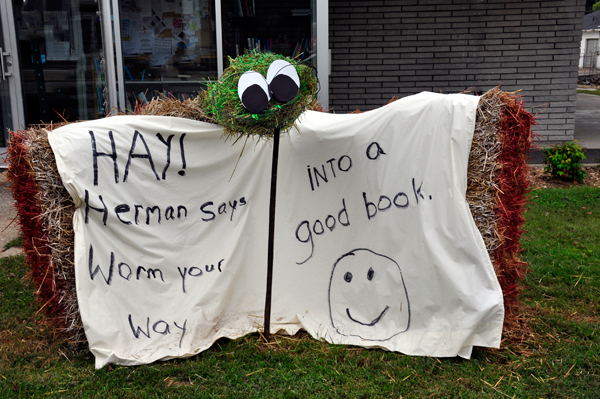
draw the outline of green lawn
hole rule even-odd
[[[293,337],[277,337],[274,343],[265,345],[256,334],[235,341],[221,340],[209,350],[189,359],[161,362],[145,366],[129,367],[114,366],[95,371],[92,355],[86,352],[75,353],[63,342],[53,337],[35,303],[32,289],[28,286],[24,258],[20,256],[0,259],[0,398],[31,397],[124,398],[209,397],[250,398],[401,398],[595,398],[600,394],[600,188],[547,189],[534,191],[528,212],[523,256],[532,269],[524,283],[524,316],[529,320],[530,338],[521,344],[510,344],[499,350],[475,349],[472,360],[413,357],[384,351],[331,345],[313,340],[305,335]]]

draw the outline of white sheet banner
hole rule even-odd
[[[504,313],[501,290],[483,242],[465,200],[468,157],[474,128],[477,96],[421,93],[369,112],[347,115],[307,112],[299,119],[298,128],[281,137],[277,198],[272,315],[271,330],[293,333],[302,328],[316,338],[334,343],[378,347],[413,355],[469,357],[472,346],[499,347]],[[98,368],[108,363],[132,365],[197,354],[222,337],[237,338],[262,327],[266,285],[269,191],[272,142],[247,140],[225,141],[220,126],[177,118],[153,116],[120,116],[67,125],[48,133],[63,182],[78,206],[74,216],[77,297],[88,342]]]

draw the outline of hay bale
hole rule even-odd
[[[169,116],[195,120],[215,124],[218,123],[212,118],[206,114],[203,108],[201,108],[199,98],[192,99],[188,99],[182,102],[172,97],[155,97],[145,106],[140,109],[136,114],[141,115],[152,115]]]
[[[519,299],[521,288],[519,282],[527,273],[527,264],[521,260],[520,255],[522,251],[520,240],[523,233],[524,214],[529,188],[527,157],[532,141],[532,128],[536,123],[533,115],[526,111],[520,97],[504,92],[498,91],[497,95],[501,100],[503,104],[499,133],[502,146],[499,158],[501,166],[495,177],[498,187],[495,211],[497,218],[496,228],[502,238],[501,244],[492,255],[496,268],[496,272],[503,291],[505,311],[506,315],[504,326],[505,337],[518,339],[522,338],[523,332],[527,329],[520,315],[521,308]]]
[[[72,219],[75,208],[72,200],[64,186],[58,172],[53,152],[48,141],[46,130],[38,126],[13,133],[7,156],[8,176],[15,201],[24,243],[23,248],[30,270],[30,275],[36,290],[38,302],[56,330],[62,335],[67,335],[73,344],[78,345],[86,342],[80,317],[76,294],[74,267],[74,235]]]
[[[525,195],[528,189],[526,154],[529,150],[532,138],[531,128],[535,123],[532,115],[524,110],[522,101],[514,95],[495,88],[481,96],[477,109],[476,124],[469,158],[467,199],[476,224],[481,233],[503,290],[506,313],[504,333],[510,337],[517,336],[522,328],[519,317],[519,280],[525,275],[526,265],[520,258]],[[9,175],[19,214],[19,218],[25,243],[24,248],[40,305],[55,323],[57,330],[67,336],[74,345],[86,343],[76,298],[73,256],[74,238],[72,223],[74,205],[59,177],[55,160],[47,138],[47,130],[37,127],[14,133],[8,153]],[[189,100],[182,102],[167,98],[155,98],[147,106],[136,113],[143,115],[160,115],[175,116],[213,123],[217,122],[204,109],[201,101]],[[261,129],[261,135],[272,134]],[[47,126],[48,131],[57,126]]]

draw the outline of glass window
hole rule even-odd
[[[27,125],[54,122],[65,120],[71,121],[93,119],[105,115],[102,103],[103,76],[101,72],[102,42],[98,13],[98,4],[92,0],[50,1],[38,0],[14,1],[14,9],[18,39],[19,54],[25,107],[25,120]]]
[[[221,4],[222,10],[224,67],[228,67],[228,57],[234,58],[249,51],[268,51],[310,62],[314,61],[313,50],[313,17],[312,0],[277,1],[273,0],[223,0]]]
[[[119,0],[120,27],[126,97],[125,101],[127,109],[134,110],[136,106],[145,104],[153,97],[160,94],[183,100],[194,97],[204,88],[206,79],[216,80],[217,76],[214,0],[156,0],[152,1],[134,0]]]

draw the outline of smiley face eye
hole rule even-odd
[[[344,280],[348,283],[350,283],[352,280],[353,276],[351,272],[346,272],[344,275]]]
[[[263,111],[268,107],[270,99],[270,93],[268,84],[265,79],[260,73],[253,71],[246,71],[240,78],[238,82],[238,95],[244,107],[252,114],[257,114]]]
[[[375,273],[373,269],[374,268],[369,268],[367,275],[367,278],[369,281],[373,279]]]

